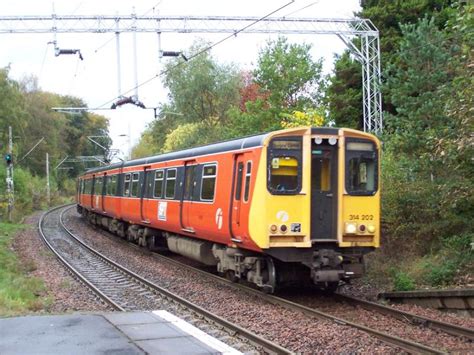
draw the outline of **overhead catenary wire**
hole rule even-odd
[[[282,17],[284,18],[292,15],[306,9],[317,4],[318,2],[319,4],[319,0],[315,1],[299,9],[285,15]]]
[[[203,49],[191,55],[187,56],[188,61],[179,62],[170,68],[169,68],[158,73],[135,86],[123,92],[119,95],[108,101],[98,106],[99,109],[110,104],[121,97],[121,96],[125,96],[130,93],[154,80],[157,78],[186,63],[200,55],[211,50],[212,49],[226,41],[236,36],[240,33],[280,11],[295,2],[295,0],[291,0],[291,1],[285,4],[245,26],[240,29]]]

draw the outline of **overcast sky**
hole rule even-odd
[[[83,34],[77,35],[61,34],[57,36],[58,47],[67,49],[80,48],[85,60],[80,61],[77,56],[54,56],[53,46],[47,43],[53,40],[53,34],[36,34],[24,35],[16,34],[0,35],[0,67],[10,65],[12,78],[19,79],[27,75],[36,75],[41,89],[65,95],[81,97],[89,107],[111,107],[104,104],[117,97],[117,60],[114,34]],[[282,6],[289,1],[257,0],[220,1],[216,0],[144,0],[140,1],[120,0],[63,0],[54,2],[43,0],[2,0],[0,16],[49,15],[54,11],[59,15],[100,15],[131,14],[134,7],[137,15],[187,15],[264,16]],[[148,123],[153,120],[153,111],[127,105],[115,110],[96,111],[110,119],[110,134],[114,141],[114,146],[126,152],[128,148],[127,137],[118,137],[131,131],[132,142],[136,142]],[[359,8],[359,0],[297,0],[273,16],[311,17],[316,18],[350,18]],[[260,50],[271,35],[241,34],[212,49],[212,55],[220,62],[233,62],[245,69],[252,69]],[[158,59],[158,42],[156,34],[137,34],[138,67],[138,82],[143,82],[159,72],[166,58],[160,63]],[[337,37],[329,35],[307,36],[289,36],[291,42],[307,42],[313,45],[312,58],[324,57],[326,73],[331,71],[334,53],[341,53],[345,46]],[[122,92],[134,87],[134,75],[132,34],[121,34],[121,72]],[[187,49],[197,37],[207,39],[214,44],[228,34],[205,35],[201,34],[161,34],[162,50],[178,51]],[[166,93],[158,78],[139,88],[139,98],[148,107],[154,107],[166,101]]]

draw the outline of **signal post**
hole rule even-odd
[[[13,170],[13,143],[12,128],[13,127],[9,126],[9,138],[8,151],[4,157],[6,162],[7,168],[6,183],[7,187],[8,209],[8,219],[11,223],[12,219],[12,214],[14,206],[14,193]]]

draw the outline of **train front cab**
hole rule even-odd
[[[262,201],[252,205],[249,218],[250,233],[256,243],[273,261],[281,266],[274,283],[282,285],[300,281],[304,282],[311,278],[316,285],[328,289],[335,289],[341,280],[348,280],[362,276],[364,269],[363,256],[379,246],[380,230],[379,154],[380,144],[376,137],[362,132],[348,129],[322,128],[306,128],[281,131],[268,137],[266,143],[266,159],[261,160],[259,169],[260,173],[256,182],[254,201]],[[263,214],[267,223],[262,223]]]

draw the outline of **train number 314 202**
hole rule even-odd
[[[374,216],[372,215],[366,215],[350,214],[349,217],[350,220],[363,220],[370,221],[374,219]]]

